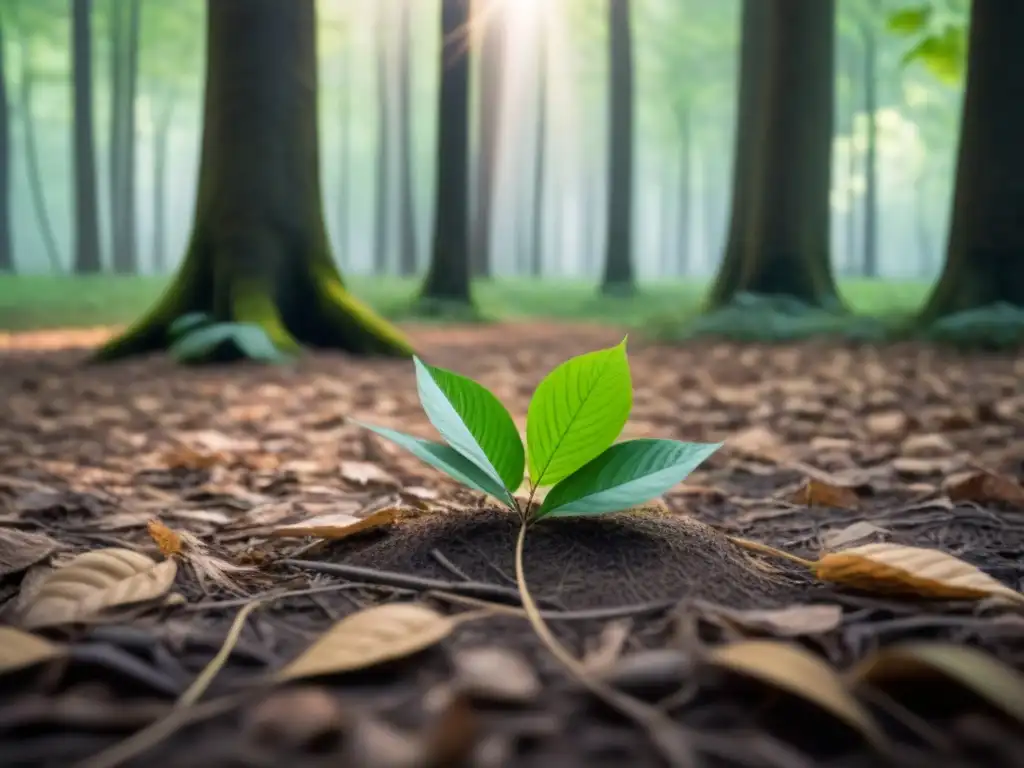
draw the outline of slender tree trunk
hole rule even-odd
[[[337,217],[338,245],[343,259],[348,257],[350,250],[350,226],[351,214],[350,210],[351,168],[352,153],[351,146],[351,132],[352,106],[351,102],[353,53],[353,42],[350,38],[346,43],[346,48],[342,55],[342,66],[340,76],[341,97],[340,101],[341,109],[339,117],[339,149],[340,159],[338,171],[338,200]]]
[[[677,227],[678,237],[675,274],[686,274],[691,270],[692,212],[692,119],[689,107],[684,105],[678,110],[677,117],[679,128],[679,150],[680,151],[678,213]]]
[[[411,0],[400,0],[398,30],[399,47],[398,52],[397,125],[398,131],[399,209],[398,213],[400,242],[399,259],[399,273],[403,276],[411,276],[417,273],[417,250],[413,155],[413,112],[411,106],[413,40],[410,31]]]
[[[76,274],[98,273],[101,269],[100,244],[97,192],[95,144],[93,118],[92,37],[91,26],[92,0],[72,0],[72,47],[74,155],[73,160],[75,212],[73,258],[72,271]]]
[[[123,102],[124,116],[124,166],[122,170],[121,189],[122,203],[124,207],[122,243],[123,249],[120,263],[115,262],[115,271],[130,274],[138,274],[138,255],[137,198],[135,186],[136,174],[136,101],[138,85],[141,15],[141,0],[128,0],[128,13],[126,51],[125,93]]]
[[[835,0],[745,0],[737,151],[730,244],[711,293],[711,306],[729,304],[738,292],[795,297],[812,305],[840,307],[830,263],[829,202],[833,124]]]
[[[1024,307],[1024,219],[1020,215],[1024,202],[1024,78],[1006,74],[1024,72],[1024,49],[1019,44],[1024,31],[1024,4],[1010,0],[972,0],[967,71],[951,222],[944,269],[922,314],[922,321],[931,321],[947,315],[1003,302]]]
[[[188,249],[174,282],[147,316],[97,352],[97,360],[109,360],[165,347],[171,322],[189,312],[206,312],[218,320],[258,324],[279,349],[296,350],[299,343],[363,353],[408,355],[412,350],[399,332],[346,292],[331,254],[324,222],[318,158],[316,33],[314,0],[209,0],[207,7],[206,85],[200,173],[193,229]]]
[[[542,277],[544,272],[544,240],[546,205],[546,167],[548,94],[547,89],[547,60],[546,27],[541,26],[538,35],[538,53],[536,79],[535,136],[532,193],[531,232],[529,276],[536,278]]]
[[[877,226],[878,208],[877,128],[877,44],[875,32],[870,23],[862,23],[861,28],[864,57],[864,107],[867,118],[867,134],[865,162],[864,240],[863,265],[863,276],[874,278],[879,275]]]
[[[6,20],[0,11],[0,272],[13,272],[15,267],[13,252],[13,240],[11,228],[10,170],[10,111],[7,93],[7,80],[4,59],[5,54],[4,35]]]
[[[166,197],[166,167],[174,105],[174,96],[165,96],[155,115],[153,141],[153,197],[152,204],[153,234],[153,269],[158,275],[167,271],[166,248],[166,214],[167,210]]]
[[[125,3],[121,0],[109,0],[110,36],[110,102],[108,164],[108,185],[110,226],[109,231],[113,271],[120,271],[119,265],[123,265],[125,261],[124,223],[125,207],[123,199],[124,147],[126,143],[124,117],[126,61],[124,56],[127,35],[126,28]]]
[[[468,216],[469,92],[470,60],[459,39],[470,20],[470,0],[441,0],[441,78],[439,98],[439,122],[437,138],[437,173],[435,185],[435,216],[431,264],[422,291],[422,298],[471,304],[468,238]]]
[[[505,34],[502,0],[475,0],[480,6],[484,25],[479,51],[479,69],[480,79],[477,121],[480,145],[476,173],[476,202],[471,241],[471,258],[474,277],[489,278],[492,272],[491,236],[493,225],[493,204],[498,181],[504,84]]]
[[[857,223],[858,195],[851,181],[856,177],[858,169],[857,156],[854,146],[853,138],[856,130],[856,108],[851,104],[849,117],[850,145],[847,161],[847,172],[848,182],[846,186],[847,206],[845,221],[845,240],[846,266],[847,274],[851,274],[856,270],[857,258]]]
[[[35,84],[35,73],[28,67],[23,65],[19,108],[22,117],[25,147],[25,160],[30,192],[45,250],[51,270],[56,273],[62,273],[64,269],[53,224],[49,213],[39,160],[39,154],[36,138],[37,133],[32,104]]]
[[[134,274],[138,272],[137,253],[137,230],[135,184],[135,106],[137,89],[141,0],[112,0],[111,64],[112,74],[110,173],[112,263],[114,272],[120,274]]]
[[[660,267],[658,276],[663,278],[678,275],[682,270],[679,257],[679,245],[683,238],[681,230],[684,225],[678,219],[677,201],[675,192],[676,182],[671,164],[666,163],[665,168],[661,174],[659,216],[659,236]]]
[[[631,294],[635,289],[632,255],[633,157],[634,107],[633,90],[633,53],[630,0],[606,0],[608,4],[610,73],[609,122],[609,152],[606,253],[602,292],[606,294]]]
[[[393,191],[392,186],[392,130],[393,122],[391,101],[392,97],[392,47],[390,42],[391,22],[389,11],[391,3],[378,0],[376,18],[377,116],[376,202],[375,213],[375,234],[373,260],[374,272],[379,275],[388,274],[391,262],[392,239],[391,232]]]

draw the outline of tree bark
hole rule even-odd
[[[399,0],[398,41],[398,77],[397,100],[398,154],[397,160],[399,172],[398,218],[400,240],[399,245],[399,274],[407,277],[417,274],[417,249],[413,154],[413,132],[412,128],[413,112],[411,106],[413,41],[410,32],[411,0]]]
[[[471,262],[473,277],[488,278],[492,272],[491,236],[493,225],[493,202],[498,179],[501,134],[502,104],[504,89],[505,30],[501,0],[475,0],[485,7],[480,12],[484,27],[479,50],[479,68],[480,78],[477,121],[480,145],[476,171],[476,204],[471,241]]]
[[[546,174],[547,122],[547,83],[545,27],[542,22],[538,34],[538,54],[536,76],[536,96],[534,142],[534,156],[532,190],[531,234],[530,245],[530,262],[529,273],[532,278],[542,277],[544,270],[544,250]]]
[[[869,22],[862,22],[861,27],[861,37],[863,45],[864,81],[864,107],[867,118],[867,127],[865,165],[864,238],[863,248],[862,273],[865,277],[877,277],[879,272],[877,226],[878,208],[877,128],[877,92],[878,88],[877,75],[877,42],[874,30]]]
[[[376,26],[377,108],[376,204],[375,209],[375,232],[373,262],[374,272],[378,275],[387,274],[391,261],[392,242],[391,233],[393,191],[392,186],[392,163],[393,151],[391,133],[393,121],[391,101],[392,97],[390,27],[389,2],[378,0],[375,22]]]
[[[973,0],[971,8],[967,70],[951,222],[944,270],[920,317],[926,323],[951,314],[1002,302],[1024,307],[1024,220],[1019,213],[1024,209],[1024,99],[1024,78],[1007,75],[1024,69],[1024,52],[1019,43],[1024,30],[1024,4],[1010,0]]]
[[[607,229],[604,274],[601,289],[604,294],[627,295],[635,291],[632,257],[633,184],[634,74],[630,0],[606,0],[608,4],[610,77],[608,162]]]
[[[174,282],[152,310],[134,326],[99,350],[97,360],[109,360],[166,347],[169,324],[186,313],[207,312],[217,320],[259,324],[279,349],[294,352],[300,343],[355,352],[410,355],[411,349],[401,334],[347,292],[332,258],[325,229],[320,188],[317,113],[317,68],[314,0],[209,0],[205,100],[200,174],[194,224],[187,252]]]
[[[97,273],[101,270],[100,243],[98,212],[95,144],[93,117],[92,35],[91,27],[92,0],[72,0],[72,46],[74,158],[73,162],[75,207],[73,264],[72,269],[75,274]]]
[[[10,111],[7,93],[7,81],[4,60],[5,53],[4,36],[5,20],[0,15],[0,272],[13,272],[15,268],[13,252],[13,240],[11,230],[10,167]]]
[[[710,295],[711,308],[728,304],[739,292],[790,296],[816,306],[840,308],[830,263],[829,199],[833,121],[833,58],[835,23],[835,0],[744,0],[736,155],[733,184],[733,206],[727,250]]]
[[[437,173],[435,185],[435,215],[431,264],[422,291],[422,299],[471,304],[468,228],[469,79],[470,73],[469,52],[464,50],[460,38],[470,20],[470,0],[441,0],[441,77],[439,99],[439,122],[437,138]]]

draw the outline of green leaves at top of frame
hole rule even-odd
[[[526,431],[527,435],[529,477],[533,487],[554,485],[594,459],[613,443],[625,425],[632,406],[632,389],[624,339],[618,346],[577,356],[556,367],[539,384],[528,407]]]
[[[525,452],[513,419],[498,399],[479,383],[450,371],[425,364],[418,357],[414,357],[419,398],[429,420],[451,447],[478,467],[506,491],[499,498],[511,500],[511,492],[519,486],[522,480],[525,462]]]
[[[933,9],[930,4],[904,8],[894,12],[888,16],[886,25],[888,30],[896,34],[908,36],[924,32],[927,28],[932,17]]]
[[[606,514],[627,509],[656,498],[680,482],[719,448],[721,444],[688,443],[671,440],[643,438],[615,444],[557,484],[549,491],[536,515],[537,519],[545,517],[559,517]]]
[[[905,66],[918,60],[939,80],[949,85],[957,84],[963,76],[967,52],[966,30],[963,26],[950,24],[942,29],[923,38],[903,55],[902,62]]]

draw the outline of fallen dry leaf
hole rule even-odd
[[[224,454],[217,452],[211,452],[199,451],[188,446],[181,445],[164,452],[160,457],[160,462],[169,469],[203,470],[226,464],[229,460]]]
[[[422,604],[408,603],[390,603],[360,611],[339,621],[302,654],[277,673],[277,680],[289,680],[354,671],[411,655],[438,643],[450,634],[456,624],[451,619]]]
[[[0,579],[23,571],[45,559],[60,547],[59,543],[50,537],[43,534],[27,532],[12,528],[0,528]]]
[[[374,463],[355,461],[342,461],[339,468],[340,474],[343,479],[355,485],[364,486],[372,484],[378,485],[395,486],[401,485],[393,476]]]
[[[393,524],[399,517],[401,510],[395,507],[386,507],[361,518],[342,513],[322,515],[301,522],[280,526],[272,530],[269,535],[276,537],[306,537],[311,536],[335,540],[344,539],[359,533],[384,528]]]
[[[762,426],[755,426],[733,435],[727,440],[726,447],[738,453],[761,459],[772,460],[783,447],[782,441],[778,435],[767,428]]]
[[[821,538],[822,549],[826,551],[837,550],[876,535],[890,533],[887,529],[875,525],[867,521],[859,521],[838,530],[826,531]]]
[[[71,560],[68,564],[49,573],[38,589],[21,620],[21,626],[31,629],[92,620],[105,609],[153,600],[164,596],[172,587],[177,571],[175,560],[167,560],[157,563],[145,555],[127,549],[109,548],[85,553]]]
[[[717,623],[723,624],[748,633],[773,635],[777,637],[792,637],[821,634],[833,630],[840,624],[842,617],[842,607],[834,604],[804,605],[792,605],[775,609],[737,609],[697,600],[694,604],[700,611],[704,619]]]
[[[16,628],[0,626],[0,675],[26,668],[62,656],[65,652],[64,648],[45,639],[22,631]]]
[[[856,510],[859,506],[859,498],[855,490],[851,488],[830,484],[810,477],[805,483],[800,490],[795,493],[792,502],[812,507],[817,506],[828,507],[851,510]]]
[[[948,679],[972,691],[1024,725],[1024,674],[977,649],[966,646],[942,643],[909,642],[890,646],[876,652],[850,671],[849,678],[856,685],[869,685],[882,687],[888,682],[914,680],[940,677]]]
[[[926,597],[950,599],[967,599],[1001,597],[1024,604],[1024,595],[1011,589],[968,563],[941,551],[888,543],[872,543],[825,554],[811,566],[819,579],[875,592],[912,594]]]
[[[158,520],[153,519],[147,522],[147,528],[150,536],[157,545],[161,553],[168,558],[181,553],[182,549],[182,541],[180,535]]]
[[[458,689],[470,697],[501,703],[526,704],[535,699],[541,693],[541,683],[535,671],[520,654],[502,647],[479,647],[464,649],[455,654],[453,659]]]
[[[965,478],[947,486],[947,494],[952,501],[966,501],[984,504],[991,503],[1001,503],[1024,507],[1024,488],[1012,478],[983,471],[979,471],[971,474]]]
[[[707,659],[713,665],[762,682],[802,698],[829,712],[861,733],[877,746],[885,745],[885,738],[871,716],[848,691],[841,677],[825,662],[797,645],[770,640],[751,640],[719,646],[711,650]]]

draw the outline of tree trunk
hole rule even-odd
[[[829,250],[829,199],[833,118],[833,57],[835,22],[835,0],[745,0],[743,8],[743,33],[736,155],[733,184],[733,207],[728,247],[710,296],[711,307],[726,305],[740,292],[791,296],[813,305],[836,308],[840,306],[831,270]]]
[[[690,109],[684,105],[676,112],[680,133],[679,153],[680,151],[678,213],[677,228],[678,236],[676,264],[673,274],[686,275],[691,269],[691,257],[692,185],[692,119]]]
[[[865,277],[877,277],[879,273],[877,250],[878,246],[877,229],[878,205],[877,132],[877,44],[875,32],[870,23],[861,23],[861,38],[863,43],[864,61],[864,106],[867,117],[867,127],[865,164],[864,239],[863,265],[862,272]]]
[[[352,163],[351,136],[352,105],[351,103],[353,51],[354,42],[350,38],[346,43],[346,48],[342,55],[342,67],[340,75],[341,107],[339,118],[339,147],[340,159],[338,171],[338,198],[337,217],[338,245],[343,259],[348,256],[350,247],[350,226],[351,214],[350,210],[351,168]]]
[[[94,128],[93,118],[92,39],[91,24],[92,0],[72,0],[72,62],[73,84],[74,188],[75,210],[73,260],[72,271],[76,274],[98,273],[101,269]]]
[[[4,63],[5,48],[4,43],[4,30],[5,20],[0,16],[0,272],[14,272],[13,241],[11,229],[10,168],[10,112],[7,91],[6,69]]]
[[[632,258],[633,155],[634,103],[633,94],[634,82],[630,0],[606,0],[608,4],[610,77],[608,162],[607,229],[604,274],[601,289],[604,294],[627,295],[635,291]]]
[[[138,270],[137,249],[137,227],[135,185],[135,125],[135,107],[138,77],[141,0],[115,1],[112,6],[112,78],[113,82],[110,155],[111,169],[112,266],[116,274],[136,274]]]
[[[441,0],[441,77],[439,97],[437,147],[437,167],[435,187],[435,215],[431,264],[422,291],[423,299],[471,304],[468,228],[469,77],[470,63],[468,52],[463,50],[460,35],[470,20],[469,0]]]
[[[480,79],[477,121],[480,145],[476,173],[476,204],[471,241],[471,264],[474,277],[489,278],[492,272],[491,234],[493,226],[493,203],[498,179],[502,110],[505,37],[502,0],[476,0],[485,7],[480,11],[484,26],[479,49],[479,69]]]
[[[412,112],[411,105],[413,40],[410,31],[411,0],[399,0],[398,49],[397,127],[398,131],[399,206],[398,217],[400,242],[399,247],[399,274],[406,277],[415,275],[417,271],[417,246],[414,184]]]
[[[154,271],[158,274],[164,274],[167,268],[166,257],[166,164],[169,147],[169,141],[174,105],[174,96],[163,96],[163,101],[154,117],[153,151],[153,199],[152,203],[153,233],[153,248],[152,261]]]
[[[544,251],[546,172],[547,126],[547,74],[546,61],[547,57],[545,36],[547,28],[542,25],[538,32],[538,54],[536,76],[536,96],[534,144],[530,254],[529,275],[534,278],[541,278],[544,272]]]
[[[25,150],[24,157],[31,196],[49,265],[52,271],[59,273],[64,271],[54,227],[49,213],[39,160],[39,152],[36,140],[36,128],[32,106],[35,81],[35,73],[28,67],[23,65],[21,82],[20,105],[24,134]]]
[[[392,179],[392,111],[391,48],[389,36],[391,26],[388,11],[391,3],[378,0],[376,17],[377,115],[376,200],[375,213],[375,234],[373,260],[373,270],[378,275],[387,274],[391,263]]]
[[[659,208],[659,237],[658,250],[660,254],[658,277],[664,278],[678,275],[681,271],[678,248],[682,237],[677,208],[678,204],[674,193],[676,185],[671,165],[666,162],[665,169],[660,173]]]
[[[124,76],[125,70],[124,54],[126,33],[125,28],[124,3],[119,0],[109,0],[110,34],[110,100],[108,166],[108,188],[110,225],[109,232],[112,266],[116,272],[124,260],[124,221],[123,187],[122,183],[124,159],[123,148],[125,144],[123,119],[125,94]]]
[[[1024,78],[1006,75],[1024,69],[1024,52],[1019,43],[1024,30],[1024,4],[1013,0],[974,0],[971,5],[968,61],[951,222],[944,270],[921,316],[927,322],[954,313],[1002,302],[1024,307],[1024,220],[1020,215],[1024,200]]]
[[[209,0],[203,134],[195,219],[188,249],[173,284],[146,317],[96,353],[103,361],[166,347],[168,326],[185,313],[206,312],[219,321],[235,321],[260,325],[279,349],[292,352],[301,343],[359,353],[410,354],[411,349],[400,333],[347,293],[331,255],[325,228],[320,188],[317,113],[317,67],[314,0]]]

